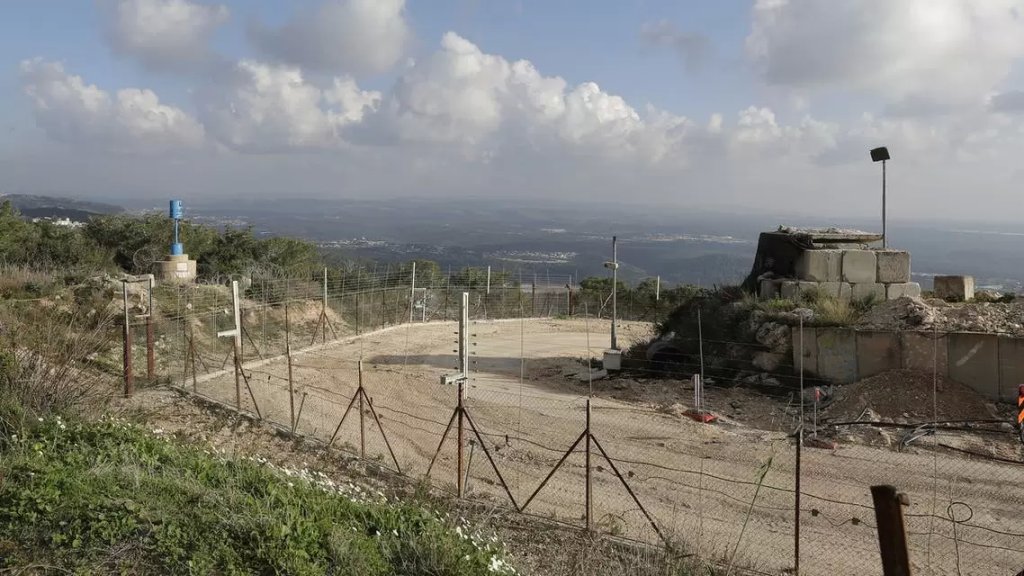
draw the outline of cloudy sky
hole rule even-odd
[[[950,217],[1013,220],[1024,208],[1024,0],[558,0],[221,0],[9,0],[0,19],[0,191],[132,198],[273,196],[370,198],[467,196],[580,201],[624,200],[677,209],[692,206],[751,212],[766,210],[828,215],[877,213],[880,170],[868,160],[869,147],[890,146],[890,206],[894,217]]]

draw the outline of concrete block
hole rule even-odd
[[[901,364],[904,369],[916,370],[930,372],[936,368],[939,373],[944,375],[948,373],[947,362],[947,350],[948,346],[945,335],[926,332],[901,332]]]
[[[781,281],[773,279],[761,280],[760,285],[759,296],[764,299],[772,299],[780,297],[780,287]]]
[[[803,368],[806,373],[814,374],[818,374],[818,356],[816,339],[817,329],[805,326],[803,329],[802,338],[799,328],[794,328],[791,333],[792,344],[793,364],[794,373],[800,370],[801,347],[802,340],[803,358]]]
[[[836,383],[850,383],[857,380],[857,362],[856,335],[854,330],[830,328],[816,328],[817,362],[817,375]]]
[[[840,294],[843,283],[839,282],[822,282],[818,284],[818,288],[822,294],[831,298],[838,299],[840,298]]]
[[[1002,401],[1015,402],[1017,398],[1017,391],[1019,386],[1024,384],[1024,338],[1000,337],[998,354],[999,362],[999,396]]]
[[[934,276],[934,291],[937,298],[960,301],[967,301],[974,298],[974,289],[975,285],[973,276]]]
[[[866,250],[844,250],[842,253],[842,280],[853,284],[862,283],[873,283],[877,282],[877,261],[874,251]]]
[[[872,298],[876,301],[880,302],[886,300],[886,288],[884,284],[872,283],[852,284],[851,296],[853,300],[860,301]]]
[[[807,290],[817,289],[818,285],[817,283],[803,281],[787,280],[781,282],[780,289],[780,295],[782,299],[794,300],[798,299],[801,293]]]
[[[798,258],[795,264],[795,270],[797,278],[808,281],[817,282],[836,282],[841,280],[842,250],[805,250]]]
[[[856,332],[858,375],[859,379],[867,378],[885,371],[900,368],[901,364],[900,343],[899,335],[894,332]]]
[[[839,298],[840,300],[848,302],[852,300],[852,286],[850,283],[842,282],[839,287]]]
[[[993,334],[959,333],[952,333],[947,337],[948,375],[953,379],[967,385],[987,398],[998,401],[1000,395],[999,344],[999,337]]]
[[[891,300],[897,299],[901,297],[921,297],[921,288],[919,283],[908,282],[906,283],[895,283],[886,285],[886,299]]]
[[[877,269],[877,281],[881,283],[908,283],[911,279],[911,262],[910,253],[906,251],[888,250],[876,251]]]

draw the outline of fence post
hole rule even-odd
[[[148,277],[148,309],[146,319],[147,358],[147,379],[151,381],[155,378],[155,353],[153,303],[154,278],[151,273]]]
[[[132,371],[132,353],[131,330],[129,320],[128,293],[127,284],[127,280],[123,280],[123,307],[124,311],[123,318],[123,341],[124,385],[124,394],[126,398],[131,397],[134,393],[134,379]]]
[[[794,576],[799,576],[800,568],[800,524],[801,488],[801,459],[803,426],[801,422],[797,427],[796,436],[795,479],[794,520]]]
[[[293,435],[296,430],[296,420],[294,400],[293,369],[289,335],[289,325],[290,321],[289,314],[289,307],[287,301],[285,303],[285,319],[286,353],[288,373],[289,400],[290,416],[290,422]]]
[[[364,410],[363,375],[362,360],[359,360],[357,365],[358,373],[358,388],[356,393],[358,397],[359,416],[360,436],[360,457],[365,460],[365,419]]]
[[[905,494],[898,493],[895,487],[888,485],[871,486],[871,492],[875,511],[883,572],[883,576],[911,576],[911,571],[903,517],[902,506],[909,505],[909,500]]]
[[[327,314],[326,314],[328,298],[328,268],[326,266],[323,272],[323,287],[322,310],[322,320],[321,318],[322,326],[321,328],[322,332],[322,343],[326,344]]]
[[[586,437],[585,456],[585,519],[586,529],[588,532],[592,530],[592,520],[593,516],[592,503],[592,480],[591,457],[591,440],[592,436],[591,429],[591,400],[589,397],[586,402],[586,429],[585,433]]]
[[[414,320],[414,309],[416,285],[416,263],[414,260],[412,263],[411,283],[409,307],[409,323],[412,324]]]
[[[460,499],[464,497],[464,425],[463,408],[464,388],[465,378],[460,378],[458,384],[457,393],[458,391],[457,408],[456,407],[457,417],[457,495]]]

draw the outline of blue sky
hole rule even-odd
[[[1024,176],[1015,161],[1024,133],[1024,0],[829,0],[637,0],[624,2],[439,0],[304,0],[299,2],[206,0],[24,0],[5,3],[0,36],[0,192],[46,191],[76,195],[263,195],[429,196],[434,195],[615,198],[627,187],[638,201],[752,210],[783,203],[812,214],[825,210],[868,214],[874,209],[858,198],[875,187],[876,173],[866,161],[866,148],[885,144],[894,151],[893,184],[904,189],[893,209],[954,217],[965,209],[943,201],[970,189],[982,200],[966,208],[972,217],[996,217],[1024,207],[1017,190]]]

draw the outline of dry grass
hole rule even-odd
[[[37,298],[43,296],[57,284],[58,280],[54,273],[45,269],[21,265],[0,264],[0,299],[5,298],[18,299]]]

